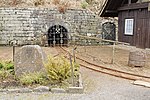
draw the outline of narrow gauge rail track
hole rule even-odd
[[[150,77],[148,76],[140,75],[131,73],[118,70],[102,66],[92,63],[81,58],[76,56],[77,59],[80,65],[81,66],[97,72],[99,72],[113,76],[122,78],[130,80],[141,80],[145,81],[150,82]],[[58,49],[59,48],[59,52],[63,53],[61,54],[66,54],[66,53],[70,54],[71,53],[62,47],[58,47],[57,46],[57,51]]]

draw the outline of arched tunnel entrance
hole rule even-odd
[[[48,45],[51,46],[67,46],[68,42],[68,31],[64,26],[58,25],[53,25],[55,26],[51,26],[48,31]]]

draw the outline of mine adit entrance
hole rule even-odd
[[[51,26],[48,31],[48,45],[51,46],[67,46],[68,44],[68,31],[64,26],[58,25],[53,25],[55,26]]]

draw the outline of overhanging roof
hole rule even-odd
[[[103,17],[117,17],[118,15],[118,11],[116,10],[124,4],[127,4],[128,2],[128,0],[106,0],[102,8],[99,13],[100,16]],[[132,3],[135,3],[139,0],[132,0]]]

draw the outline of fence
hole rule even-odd
[[[111,40],[101,39],[101,38],[85,36],[75,34],[72,36],[76,39],[75,40],[71,42],[72,45],[77,46],[76,53],[76,55],[82,57],[84,59],[97,64],[105,64],[107,67],[107,64],[110,68],[110,66],[121,69],[123,70],[123,69],[127,68],[128,64],[129,54],[131,49],[136,48],[134,47],[130,47],[128,43],[120,42]],[[72,47],[69,48],[72,49]],[[92,42],[89,42],[90,41]],[[129,69],[130,71],[130,68]]]

